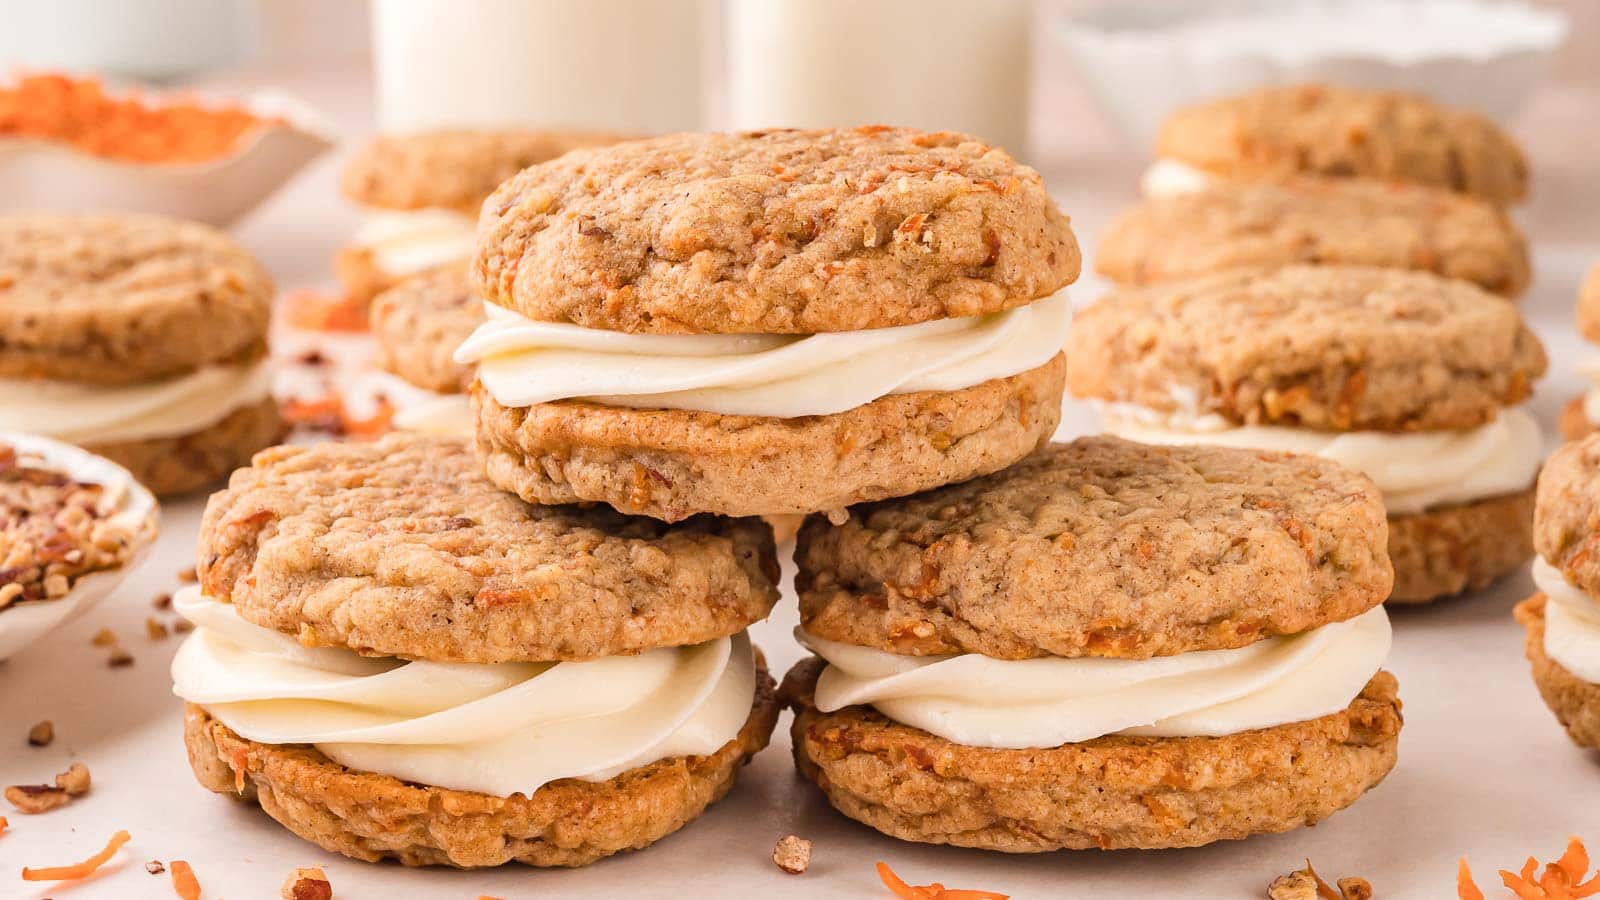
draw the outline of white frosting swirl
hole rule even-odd
[[[49,380],[0,379],[0,429],[40,434],[77,445],[155,439],[191,434],[224,420],[230,413],[268,398],[272,388],[272,371],[267,357],[247,364],[205,366],[188,373],[157,380],[125,384],[97,384]]]
[[[1381,492],[1390,515],[1416,513],[1446,505],[1469,502],[1524,491],[1532,485],[1543,456],[1543,435],[1535,418],[1523,407],[1504,408],[1494,420],[1473,429],[1390,433],[1373,431],[1332,432],[1281,426],[1236,425],[1215,414],[1164,413],[1125,404],[1105,405],[1104,425],[1106,432],[1147,444],[1202,444],[1318,455],[1370,476]]]
[[[333,761],[355,769],[389,775],[409,782],[501,796],[532,793],[546,783],[567,777],[598,781],[668,757],[711,754],[736,737],[750,713],[755,687],[753,654],[747,635],[584,662],[473,664],[366,658],[343,648],[307,648],[290,637],[245,621],[232,608],[188,587],[174,598],[175,609],[198,626],[172,662],[174,691],[247,739],[270,744],[313,744]]]
[[[1264,640],[1242,648],[1191,652],[1142,660],[1052,657],[1006,661],[978,655],[909,657],[822,639],[797,629],[798,640],[828,662],[814,691],[816,706],[825,712],[868,703],[889,718],[966,746],[1023,749],[1061,746],[1113,734],[1162,737],[1225,735],[1317,718],[1346,708],[1379,669],[1391,646],[1390,624],[1381,605],[1349,621],[1326,625],[1301,634]]]
[[[470,399],[466,394],[436,394],[407,403],[395,412],[392,422],[397,429],[437,435],[459,437],[471,440],[475,432],[475,424]]]
[[[470,259],[473,249],[476,222],[474,217],[454,210],[435,208],[401,211],[370,209],[355,233],[352,244],[370,252],[377,268],[392,276],[410,275],[451,263]]]
[[[1216,180],[1215,176],[1188,164],[1172,158],[1162,157],[1155,160],[1145,171],[1141,177],[1141,193],[1148,198],[1157,198],[1198,192],[1211,186]]]
[[[584,399],[613,406],[694,410],[730,415],[793,417],[839,413],[892,394],[959,390],[1042,366],[1063,349],[1073,310],[1065,292],[1020,308],[994,314],[890,328],[810,335],[648,335],[590,329],[570,324],[541,322],[489,305],[488,318],[455,352],[458,363],[477,363],[479,381],[501,406],[519,407],[565,399]]]
[[[1600,685],[1600,601],[1568,582],[1562,572],[1540,557],[1535,557],[1532,567],[1533,580],[1540,591],[1546,595],[1544,648],[1546,655],[1583,681]]]

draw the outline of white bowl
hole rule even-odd
[[[236,102],[260,117],[283,119],[263,124],[243,137],[231,155],[202,163],[159,164],[110,159],[92,154],[65,143],[33,138],[0,138],[0,209],[77,212],[118,211],[149,213],[202,222],[220,227],[230,225],[262,202],[305,165],[334,145],[334,129],[308,107],[285,93],[264,92]]]
[[[155,497],[125,469],[106,459],[77,447],[42,437],[11,432],[0,432],[0,442],[14,446],[19,452],[38,455],[47,464],[78,480],[107,485],[117,505],[116,518],[126,521],[133,530],[133,552],[120,568],[91,573],[77,579],[65,596],[57,599],[18,602],[0,610],[0,661],[7,659],[109,595],[144,557],[153,543],[159,528],[159,507]]]
[[[1055,20],[1052,28],[1105,110],[1130,140],[1148,149],[1167,115],[1183,105],[1264,85],[1319,81],[1358,87],[1402,89],[1426,94],[1448,104],[1478,110],[1503,123],[1513,115],[1543,76],[1552,54],[1566,37],[1569,22],[1563,13],[1522,3],[1469,0],[1341,0],[1233,0],[1205,5],[1178,0],[1120,0]]]

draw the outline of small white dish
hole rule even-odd
[[[1477,0],[1238,0],[1203,5],[1176,0],[1118,0],[1054,20],[1052,29],[1107,113],[1131,141],[1148,149],[1167,115],[1180,106],[1265,85],[1319,81],[1356,87],[1400,89],[1426,94],[1448,104],[1477,110],[1503,123],[1513,116],[1542,78],[1554,52],[1565,39],[1570,26],[1564,13],[1526,3]]]
[[[267,121],[245,136],[230,155],[203,163],[146,163],[99,157],[63,142],[32,138],[0,138],[0,209],[75,212],[120,211],[156,214],[225,227],[251,211],[307,164],[335,145],[335,130],[323,118],[297,99],[279,92],[264,92],[228,102],[238,104]],[[157,103],[160,95],[149,95]]]
[[[0,610],[0,661],[9,658],[109,595],[142,560],[154,542],[159,530],[159,506],[155,497],[125,469],[106,459],[77,447],[42,437],[12,432],[0,432],[0,443],[15,447],[19,452],[34,455],[50,466],[78,480],[107,485],[107,494],[117,508],[116,517],[127,522],[133,530],[133,551],[126,563],[119,568],[90,573],[77,579],[66,595],[57,599],[18,602]]]

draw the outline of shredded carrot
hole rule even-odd
[[[288,399],[280,405],[281,415],[290,425],[304,430],[360,438],[376,438],[391,431],[395,407],[386,397],[377,397],[373,414],[365,418],[358,418],[351,413],[341,396],[335,392],[312,400]]]
[[[80,862],[63,866],[34,869],[26,867],[22,869],[22,879],[28,881],[63,881],[83,879],[92,874],[113,857],[121,846],[130,840],[129,832],[120,829],[110,839],[105,847],[94,855]]]
[[[4,817],[0,815],[0,833],[3,833],[9,826],[8,820]]]
[[[182,860],[173,860],[168,865],[174,891],[183,900],[199,900],[201,893],[201,888],[190,864]]]
[[[203,105],[191,99],[174,98],[154,104],[137,95],[109,96],[98,79],[39,73],[0,87],[0,136],[38,138],[62,142],[101,157],[145,163],[197,163],[223,158],[236,150],[243,137],[264,124],[282,120],[261,118],[239,105]]]
[[[1565,852],[1557,861],[1546,865],[1541,874],[1537,859],[1530,855],[1519,872],[1499,871],[1503,885],[1519,900],[1579,900],[1600,895],[1600,871],[1586,881],[1582,880],[1589,870],[1590,860],[1582,839],[1571,835]],[[1484,895],[1474,881],[1466,861],[1463,857],[1458,868],[1457,888],[1459,900],[1484,900]]]
[[[367,304],[347,295],[329,293],[312,289],[300,289],[288,293],[282,299],[285,322],[294,328],[315,331],[363,332],[368,330]]]
[[[909,885],[897,876],[886,863],[880,861],[876,865],[877,872],[884,886],[902,900],[1008,900],[1008,895],[983,890],[947,889],[940,883],[918,886]]]

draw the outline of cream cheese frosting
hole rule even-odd
[[[436,208],[425,208],[414,210],[369,210],[353,236],[352,244],[370,252],[376,267],[393,276],[410,275],[451,263],[468,260],[472,254],[476,222],[475,217],[453,210]]]
[[[1149,198],[1165,197],[1198,192],[1211,186],[1216,180],[1214,176],[1198,168],[1172,158],[1163,157],[1155,159],[1142,175],[1140,183],[1142,195]]]
[[[469,396],[459,394],[436,394],[410,402],[397,409],[392,420],[393,425],[400,430],[471,439],[474,434],[474,419]]]
[[[113,385],[48,380],[0,379],[0,429],[33,433],[76,444],[97,444],[165,438],[191,434],[222,421],[232,412],[267,399],[273,389],[270,362],[264,357],[248,364],[206,366],[184,374],[148,382]]]
[[[868,703],[889,718],[966,746],[1016,749],[1054,747],[1113,734],[1156,737],[1219,736],[1317,718],[1346,708],[1381,666],[1391,646],[1390,624],[1381,605],[1349,621],[1329,624],[1298,635],[1270,638],[1242,648],[1193,652],[1140,660],[1083,657],[1001,660],[974,654],[910,657],[823,639],[797,629],[798,640],[827,662],[814,690],[816,707],[825,712]]]
[[[1532,567],[1533,580],[1540,591],[1546,595],[1544,648],[1546,655],[1583,681],[1600,685],[1600,601],[1568,582],[1561,571],[1540,557],[1535,557]]]
[[[487,307],[488,320],[456,350],[457,362],[478,364],[478,380],[499,404],[512,408],[566,399],[583,399],[612,406],[690,410],[722,414],[790,418],[843,412],[892,394],[959,390],[1042,366],[1062,350],[1073,311],[1065,292],[1032,304],[1000,313],[881,329],[809,335],[664,335],[630,334],[534,320],[492,305]]]
[[[711,754],[737,736],[751,711],[756,684],[753,650],[745,634],[695,645],[579,662],[475,664],[366,658],[344,648],[306,648],[289,636],[247,622],[232,608],[190,587],[173,598],[176,610],[196,625],[171,665],[175,695],[199,706],[245,739],[271,744],[311,744],[338,764],[415,783],[500,796],[530,795],[544,784],[566,777],[598,782],[667,757]]]
[[[1370,476],[1381,491],[1389,514],[1412,514],[1447,505],[1470,502],[1527,490],[1533,483],[1543,457],[1543,436],[1536,419],[1523,407],[1504,408],[1494,420],[1476,428],[1456,431],[1387,432],[1367,431],[1333,432],[1272,425],[1237,425],[1215,414],[1167,413],[1125,404],[1104,405],[1104,427],[1107,432],[1145,444],[1204,444],[1318,455]]]

